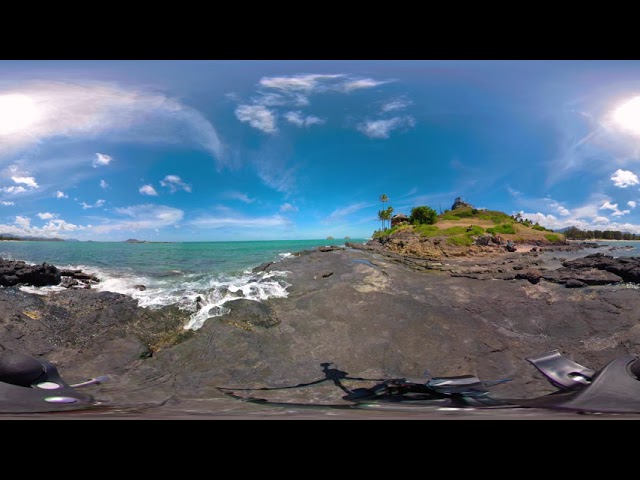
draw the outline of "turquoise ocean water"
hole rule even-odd
[[[153,308],[174,304],[192,313],[188,328],[199,328],[207,318],[221,315],[227,312],[233,300],[243,298],[258,300],[287,296],[286,272],[277,270],[269,273],[252,273],[250,269],[264,262],[281,260],[294,252],[325,245],[344,245],[345,240],[293,240],[285,241],[150,243],[133,244],[118,242],[0,242],[0,258],[22,260],[35,264],[45,262],[51,263],[61,268],[79,268],[86,272],[96,274],[102,281],[95,289],[122,293],[136,298],[141,306]],[[61,287],[46,287],[38,289],[23,286],[23,289],[37,293],[55,292]],[[198,296],[203,307],[198,311],[195,307]],[[145,285],[146,291],[137,290],[136,285]],[[364,242],[364,239],[352,239],[351,242]]]

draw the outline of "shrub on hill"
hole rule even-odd
[[[514,227],[513,224],[508,223],[504,223],[500,225],[495,226],[497,227],[488,228],[486,229],[487,233],[496,234],[515,234],[516,232]]]
[[[427,206],[420,206],[412,208],[410,218],[410,222],[414,225],[420,225],[424,224],[428,225],[432,225],[436,222],[438,217],[437,212],[433,209]]]

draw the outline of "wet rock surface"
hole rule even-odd
[[[169,416],[186,412],[204,415],[271,415],[283,408],[243,403],[237,397],[318,404],[346,404],[334,379],[339,378],[343,387],[354,388],[375,384],[350,378],[422,377],[427,369],[432,376],[472,374],[486,380],[510,377],[514,380],[491,389],[496,397],[531,397],[555,391],[524,358],[556,348],[576,362],[598,369],[620,354],[640,352],[640,294],[623,283],[599,285],[598,275],[614,275],[633,270],[634,261],[617,262],[600,256],[584,259],[570,259],[539,252],[510,254],[500,258],[432,261],[348,248],[306,252],[262,268],[288,272],[289,296],[260,303],[244,299],[229,303],[230,314],[210,318],[196,333],[181,330],[188,314],[175,309],[149,310],[138,308],[134,300],[121,295],[91,290],[70,290],[45,297],[28,294],[13,288],[0,288],[0,350],[14,350],[45,357],[58,364],[63,375],[75,381],[101,374],[112,374],[114,379],[90,392],[109,405],[137,407],[140,415]],[[272,391],[241,389],[292,386],[309,383],[313,385]]]

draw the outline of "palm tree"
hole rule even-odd
[[[386,219],[389,223],[389,227],[391,227],[391,220],[394,208],[390,206],[385,209],[385,221]]]
[[[386,194],[382,194],[379,198],[382,203],[383,213],[384,211],[384,204],[390,200]],[[383,224],[383,231],[384,229],[384,220],[382,220]]]
[[[378,220],[382,221],[381,222],[381,230],[384,230],[384,223],[386,212],[385,210],[380,210],[382,211],[378,211]]]

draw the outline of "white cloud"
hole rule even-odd
[[[619,210],[618,209],[618,204],[612,204],[608,201],[606,201],[598,208],[601,209],[607,209],[615,211]]]
[[[22,216],[17,216],[15,217],[15,221],[14,223],[18,226],[24,228],[26,228],[30,226],[30,218]]]
[[[619,210],[613,213],[612,212],[612,216],[622,216],[630,213],[630,210],[623,210],[621,211]]]
[[[297,212],[299,208],[289,203],[284,203],[280,208],[280,212]]]
[[[629,207],[634,208],[638,205],[637,204],[635,201],[628,201],[627,204]]]
[[[388,119],[369,121],[364,122],[358,125],[357,129],[371,138],[379,138],[384,139],[389,138],[391,131],[404,127],[413,127],[415,124],[415,120],[410,116],[404,116],[402,117],[396,117]]]
[[[370,203],[362,202],[352,204],[345,207],[340,208],[336,209],[327,217],[323,221],[323,223],[332,223],[342,219],[343,218],[364,208],[372,205]]]
[[[47,212],[43,212],[45,213],[38,213],[37,215],[40,219],[45,220],[50,220],[55,218],[59,215],[53,213]]]
[[[299,127],[306,127],[314,125],[319,125],[325,123],[325,121],[313,115],[305,116],[300,112],[296,111],[290,111],[285,113],[284,118],[290,123],[295,125]]]
[[[17,184],[22,184],[26,185],[31,188],[38,188],[38,185],[34,178],[35,177],[17,176],[11,176],[12,180]]]
[[[61,219],[52,219],[42,227],[34,227],[30,225],[30,219],[27,217],[17,216],[14,224],[12,225],[0,224],[0,232],[8,234],[19,235],[26,235],[38,237],[65,236],[63,232],[68,232],[87,229],[90,226],[82,226],[69,223]]]
[[[616,187],[623,188],[630,186],[639,184],[640,180],[638,179],[637,175],[630,171],[626,170],[619,169],[610,177]]]
[[[15,205],[14,202],[10,201],[0,201],[0,204],[4,206],[8,206]]]
[[[158,196],[157,192],[152,185],[143,185],[143,186],[139,188],[139,192],[144,195],[154,196]]]
[[[105,180],[101,179],[100,182],[100,186],[101,188],[106,190],[107,189],[109,185],[108,184]]]
[[[11,132],[0,131],[0,155],[40,144],[49,138],[68,139],[107,137],[112,140],[140,141],[155,143],[173,143],[180,142],[195,143],[216,158],[219,165],[223,166],[224,149],[214,128],[208,120],[196,110],[160,93],[143,91],[108,83],[88,82],[63,83],[59,82],[23,82],[13,87],[0,89],[0,99],[23,98],[25,107],[29,103],[32,113],[27,122],[18,129],[13,128]],[[0,111],[0,123],[3,116]]]
[[[273,133],[277,131],[276,122],[276,118],[273,111],[268,109],[262,105],[248,105],[240,105],[236,108],[235,113],[236,117],[243,123],[248,123],[253,127],[267,133]]]
[[[598,208],[603,209],[613,210],[612,211],[612,216],[622,216],[630,213],[630,210],[622,210],[622,211],[618,209],[618,204],[612,204],[608,201],[606,201]]]
[[[346,92],[350,92],[356,90],[366,88],[370,88],[378,86],[390,82],[388,81],[380,81],[369,78],[362,78],[364,79],[359,79],[347,81],[342,85],[342,89]]]
[[[0,190],[6,193],[13,194],[23,193],[27,191],[27,189],[21,186],[12,186],[8,187],[5,187],[1,189]]]
[[[175,175],[168,175],[160,182],[161,186],[169,188],[171,193],[175,193],[179,189],[185,190],[187,192],[192,192],[191,186],[185,183],[179,176]]]
[[[308,93],[317,89],[321,86],[321,82],[325,80],[330,80],[339,79],[345,75],[340,74],[308,74],[304,75],[299,75],[275,77],[263,77],[260,81],[260,85],[264,87],[288,92],[292,91]]]
[[[247,194],[240,192],[234,191],[230,191],[225,194],[226,197],[229,198],[238,200],[248,204],[252,203],[257,199],[253,198],[250,198]]]
[[[207,228],[233,227],[248,228],[275,227],[289,225],[291,222],[287,219],[279,215],[272,215],[274,216],[248,218],[238,217],[230,217],[226,218],[216,217],[201,217],[192,221],[191,224],[198,227]]]
[[[404,109],[413,103],[412,101],[404,98],[394,99],[383,104],[381,109],[383,113],[392,111],[396,111]]]
[[[130,231],[144,229],[154,229],[174,225],[181,221],[184,215],[183,211],[179,209],[161,205],[143,204],[121,208],[115,208],[116,213],[132,219],[130,220],[117,220],[111,219],[102,224],[93,227],[93,231],[97,233],[107,233],[113,231]]]
[[[96,157],[93,161],[92,164],[94,168],[96,168],[100,166],[106,166],[110,164],[113,159],[111,156],[104,154],[100,153],[96,153]]]
[[[606,217],[598,216],[594,218],[593,223],[594,224],[606,224],[610,223],[610,220]]]
[[[564,216],[570,216],[571,212],[565,207],[558,202],[554,200],[546,198],[547,202],[550,208],[553,208],[559,215]]]
[[[101,207],[105,202],[106,201],[102,199],[98,199],[94,204],[88,204],[84,202],[81,202],[81,205],[83,209],[88,209]]]
[[[64,198],[68,198],[68,195],[61,191],[56,191],[55,196],[55,197],[59,199]]]

